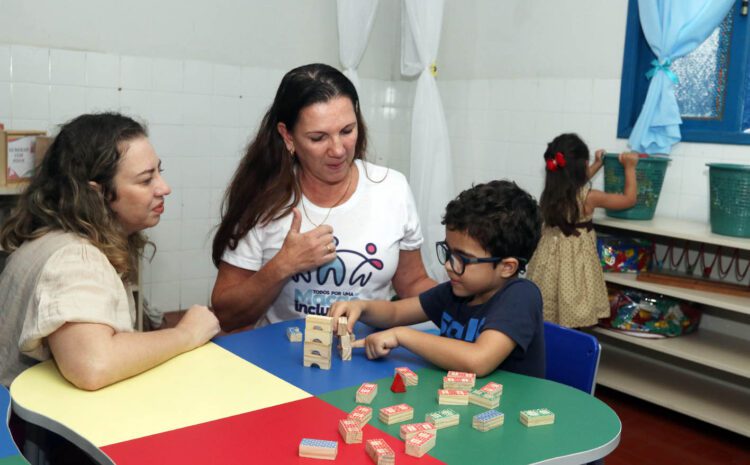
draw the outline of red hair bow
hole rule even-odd
[[[550,158],[546,160],[546,167],[548,171],[557,171],[558,168],[562,168],[566,166],[566,161],[563,152],[556,152],[554,158]]]

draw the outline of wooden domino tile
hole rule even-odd
[[[376,465],[391,465],[395,464],[395,453],[384,439],[371,439],[366,441],[366,452]]]
[[[299,445],[299,451],[298,453],[300,457],[305,457],[331,460],[335,460],[338,449],[338,442],[325,440],[304,438]]]

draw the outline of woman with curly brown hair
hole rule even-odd
[[[0,383],[7,386],[23,370],[39,361],[54,358],[62,375],[80,389],[95,390],[145,371],[175,356],[205,343],[218,332],[218,320],[205,306],[193,306],[176,328],[144,333],[134,332],[136,310],[131,287],[135,280],[138,260],[147,242],[141,231],[157,224],[164,209],[164,198],[172,191],[161,175],[160,161],[148,139],[145,127],[132,119],[116,113],[81,115],[62,126],[39,169],[0,232],[0,246],[11,253],[0,280]]]

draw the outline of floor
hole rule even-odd
[[[606,465],[710,465],[714,464],[731,465],[750,465],[750,439],[675,412],[601,386],[597,386],[596,396],[610,406],[620,417],[623,427],[620,444],[615,451],[606,458]]]

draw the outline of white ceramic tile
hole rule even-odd
[[[171,245],[167,245],[167,242],[174,242],[179,244],[179,234],[175,237],[160,237],[155,229],[149,230],[149,236],[156,245],[156,252],[150,263],[151,273],[151,283],[160,283],[172,281],[178,277],[180,273],[180,251],[175,249]]]
[[[598,113],[617,114],[619,111],[620,79],[595,79],[593,83],[592,105],[591,109],[593,113]]]
[[[180,252],[180,279],[196,279],[209,277],[212,273],[213,263],[212,265],[210,254],[203,250],[187,250]]]
[[[522,142],[532,142],[535,140],[536,122],[536,113],[527,111],[516,111],[511,114],[510,123],[509,141]]]
[[[213,158],[224,157],[231,157],[236,158],[242,152],[243,148],[242,144],[239,143],[239,134],[241,130],[236,128],[220,127],[212,127],[210,133],[210,138],[211,151],[207,155]]]
[[[217,95],[234,96],[239,96],[242,92],[242,83],[241,68],[237,66],[216,64],[213,70],[213,93]]]
[[[454,108],[453,110],[446,112],[446,121],[449,135],[451,138],[458,137],[466,137],[468,133],[469,116],[470,110],[460,109]]]
[[[50,49],[50,82],[54,85],[65,85],[86,86],[86,52],[56,49]]]
[[[585,140],[587,135],[591,129],[592,124],[591,122],[592,116],[587,113],[563,113],[563,126],[562,132],[573,132],[578,134]]]
[[[12,84],[12,115],[14,119],[26,119],[49,120],[49,85],[18,83],[17,82]]]
[[[708,196],[700,195],[689,195],[683,194],[680,198],[680,207],[678,213],[678,217],[682,219],[707,223],[709,222],[709,216],[710,206]]]
[[[60,124],[84,113],[86,108],[85,88],[80,86],[64,86],[52,85],[50,88],[50,118],[51,122]]]
[[[212,158],[211,175],[211,188],[223,188],[228,185],[238,165],[238,160],[235,158]]]
[[[182,201],[181,190],[173,189],[170,195],[165,198],[165,212],[162,214],[161,219],[162,221],[167,220],[177,220],[181,219]]]
[[[4,116],[0,116],[0,125],[1,125],[5,128],[10,128],[12,124],[12,121],[10,117]]]
[[[720,156],[715,158],[699,159],[685,158],[682,170],[682,184],[680,194],[685,195],[700,196],[707,199],[709,194],[709,187],[708,168],[705,163],[717,163],[721,162]]]
[[[182,188],[182,174],[183,168],[181,163],[183,159],[175,156],[164,156],[157,148],[156,150],[161,162],[162,172],[162,176],[171,188],[173,192]]]
[[[238,96],[234,97],[216,95],[211,97],[211,124],[215,126],[237,127],[241,126],[239,122],[240,118],[239,104],[240,100]]]
[[[446,111],[462,110],[468,108],[468,81],[460,80],[448,80],[446,81],[439,81],[439,91],[444,107]]]
[[[151,102],[151,119],[152,123],[163,124],[181,124],[183,120],[182,115],[182,98],[181,94],[172,92],[150,92]]]
[[[680,195],[682,184],[683,172],[686,162],[685,157],[672,157],[668,163],[661,192],[663,194],[672,194],[678,196]]]
[[[200,125],[207,126],[211,124],[212,116],[212,101],[210,95],[194,94],[183,94],[182,108],[184,124],[193,125]]]
[[[120,71],[121,75],[120,80],[121,87],[124,89],[151,90],[153,82],[153,59],[147,57],[129,56],[122,56],[120,59]]]
[[[560,79],[541,79],[537,82],[539,83],[537,103],[536,109],[537,109],[543,112],[561,112],[563,109],[563,104],[565,85],[564,80]]]
[[[581,113],[589,113],[592,107],[593,89],[593,81],[589,79],[567,79],[565,82],[564,107],[564,112]]]
[[[243,95],[239,102],[239,125],[246,131],[255,133],[256,132],[261,120],[268,108],[270,102],[265,99]]]
[[[197,61],[184,61],[184,92],[202,94],[211,94],[213,87],[213,67],[210,63]]]
[[[98,87],[115,88],[119,87],[120,79],[120,59],[118,55],[92,52],[86,52],[86,73],[87,85],[94,87]]]
[[[181,191],[183,200],[182,215],[183,221],[189,220],[210,218],[210,191],[208,187],[198,187],[190,183],[185,183]],[[196,245],[188,246],[183,244],[183,249],[192,248],[199,248],[203,245]],[[188,162],[195,159],[182,159],[183,162]],[[202,184],[209,184],[206,179]]]
[[[591,114],[591,121],[590,132],[588,135],[588,139],[590,143],[596,146],[606,148],[612,145],[617,136],[617,115],[611,114]]]
[[[50,81],[49,56],[49,49],[34,47],[15,45],[11,45],[12,73],[12,78],[15,83],[25,83],[48,84]]]
[[[177,159],[180,155],[181,144],[180,140],[182,133],[182,127],[178,125],[149,124],[149,138],[158,155],[163,159],[166,157]]]
[[[150,306],[155,310],[162,312],[166,312],[178,310],[180,305],[179,300],[180,280],[173,280],[175,281],[162,282],[152,285]]]
[[[467,91],[467,100],[468,108],[475,109],[489,109],[490,93],[490,81],[482,79],[473,79],[468,82]]]
[[[211,146],[211,128],[206,126],[192,125],[185,125],[182,130],[182,136],[179,140],[181,147],[180,156],[185,157],[209,157],[213,150]]]
[[[7,82],[0,82],[0,117],[9,118],[11,117],[11,83]]]
[[[511,107],[510,96],[512,92],[512,81],[503,79],[490,80],[489,87],[490,85],[489,105],[491,109],[500,110],[509,110]]]
[[[153,86],[154,90],[175,92],[179,92],[183,91],[184,71],[184,66],[183,62],[179,60],[163,59],[153,59]]]
[[[157,226],[147,230],[147,234],[149,238],[157,246],[157,251],[154,260],[158,257],[162,260],[169,260],[169,264],[175,266],[179,266],[179,257],[167,254],[167,257],[163,257],[165,252],[180,250],[181,220],[166,220],[162,219]],[[169,275],[165,275],[162,279],[171,279]],[[170,276],[176,276],[176,271]],[[169,200],[169,196],[165,199]],[[166,262],[163,266],[167,266]]]
[[[253,67],[242,67],[240,73],[240,91],[243,96],[248,97],[258,97],[270,101],[267,90],[268,90],[268,74],[264,69]]]
[[[49,120],[45,119],[23,119],[13,118],[10,123],[6,127],[11,129],[18,130],[35,130],[46,131],[51,134],[56,129],[54,125],[51,124]]]
[[[120,93],[120,110],[127,115],[136,116],[140,119],[145,121],[148,125],[151,121],[153,114],[152,108],[153,104],[153,92],[137,90],[131,90],[123,89]]]
[[[551,112],[539,112],[535,114],[535,128],[533,137],[535,141],[545,143],[551,141],[553,138],[562,133],[563,123],[563,116],[561,113]]]
[[[181,239],[181,247],[183,250],[204,249],[210,245],[212,239],[210,230],[211,226],[211,222],[207,218],[197,219],[187,219],[183,218],[182,222]],[[204,196],[208,200],[208,193]],[[206,205],[210,202],[206,199]],[[207,206],[204,210],[208,210]]]
[[[0,45],[0,82],[5,81],[11,81],[11,54],[9,45]]]
[[[85,91],[85,107],[87,112],[119,111],[120,107],[120,92],[116,89],[107,88],[87,87]]]
[[[213,283],[213,279],[204,279],[191,279],[181,281],[180,302],[180,306],[185,309],[189,308],[193,305],[209,305],[210,290]]]
[[[511,93],[509,97],[509,106],[510,110],[527,111],[538,107],[538,81],[533,79],[516,79],[511,82]]]
[[[223,200],[226,189],[218,188],[212,188],[210,191],[210,199],[209,210],[211,217],[214,221],[214,223],[218,223],[217,219],[218,220],[221,216],[221,204]]]

